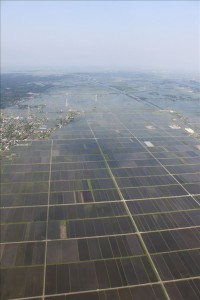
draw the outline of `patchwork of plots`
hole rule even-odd
[[[171,113],[145,108],[132,99],[128,112],[118,107],[112,110],[108,107],[107,112],[90,112],[78,117],[75,121],[66,127],[58,130],[49,141],[27,141],[5,153],[2,162],[1,197],[1,245],[2,299],[100,300],[149,299],[196,300],[200,298],[200,162],[199,141],[184,131],[184,125],[179,122],[180,128],[171,128]]]

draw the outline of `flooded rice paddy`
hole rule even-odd
[[[24,104],[34,105],[45,104],[44,114],[49,120],[47,126],[55,123],[58,116],[71,108],[80,112],[70,124],[55,131],[48,140],[29,140],[4,152],[2,156],[1,207],[1,255],[2,299],[69,300],[130,300],[154,300],[158,299],[187,300],[200,299],[200,154],[199,121],[200,105],[197,90],[197,83],[186,78],[175,77],[168,80],[163,76],[131,74],[111,74],[75,74],[67,77],[45,93],[25,101]],[[14,106],[4,110],[15,114],[26,115],[26,111]],[[184,128],[191,128],[195,133],[190,133]]]

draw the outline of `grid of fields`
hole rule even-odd
[[[172,121],[171,113],[154,109],[150,109],[137,101],[132,100],[128,110],[117,107],[111,108],[103,98],[101,104],[105,111],[87,112],[68,126],[57,131],[50,140],[26,142],[4,153],[2,164],[1,197],[1,245],[2,299],[69,300],[130,300],[154,300],[158,299],[187,300],[200,300],[200,141],[185,132],[183,123],[179,122],[181,129],[173,129],[169,127]]]

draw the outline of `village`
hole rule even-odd
[[[44,115],[39,117],[35,115],[31,114],[25,117],[17,116],[11,113],[9,114],[1,113],[0,117],[0,121],[1,125],[0,132],[1,141],[0,150],[1,151],[9,150],[10,146],[18,145],[22,141],[33,140],[48,139],[51,134],[57,129],[67,125],[74,120],[75,115],[79,114],[79,112],[74,110],[69,110],[65,113],[62,113],[56,120],[55,125],[50,126],[52,127],[47,126],[49,119]]]

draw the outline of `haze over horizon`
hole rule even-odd
[[[200,71],[200,5],[198,1],[110,1],[106,2],[78,1],[2,1],[1,16],[1,70],[16,69],[22,70],[29,69],[56,68],[82,70],[132,70],[136,69],[184,71]]]

